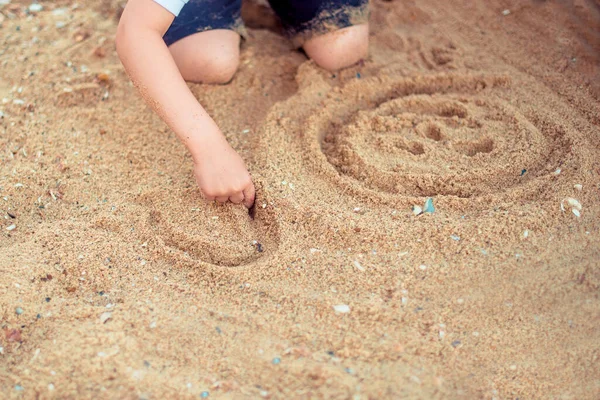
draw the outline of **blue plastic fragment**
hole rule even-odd
[[[25,389],[20,385],[15,385],[15,390],[19,391],[23,391]]]
[[[526,169],[522,169],[520,176],[522,176],[528,171]]]
[[[424,209],[423,207],[423,212],[428,213],[433,213],[435,212],[435,208],[433,204],[433,199],[431,198],[427,198],[427,199],[425,202]]]
[[[279,357],[277,357],[272,360],[272,364],[276,365],[280,364],[281,360]]]
[[[19,315],[23,314],[23,309],[21,307],[17,307],[15,310],[16,314]]]
[[[205,398],[209,397],[209,393],[208,391],[205,391],[201,392],[200,396],[201,398]]]
[[[357,72],[356,74],[356,78],[360,79],[361,77],[361,76],[360,72]]]
[[[460,241],[460,237],[456,235],[452,235],[450,236],[451,238],[452,239],[456,241]]]

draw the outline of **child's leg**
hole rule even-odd
[[[239,55],[240,35],[245,35],[245,29],[241,20],[241,0],[190,0],[183,8],[163,37],[182,75],[186,81],[209,83],[226,83],[231,80],[237,69],[239,61]]]
[[[304,43],[303,48],[309,57],[315,61],[319,66],[330,71],[335,71],[350,66],[367,57],[368,53],[368,47],[369,29],[367,23],[348,27],[311,38]]]
[[[303,47],[309,57],[322,67],[331,71],[336,70],[352,65],[367,56],[369,31],[368,24],[368,0],[270,0],[270,4],[281,19],[284,26],[296,45]]]
[[[212,83],[222,84],[227,83],[233,78],[239,63],[239,57],[240,35],[232,30],[218,29],[197,33],[180,40],[168,47],[184,79],[191,82]]]

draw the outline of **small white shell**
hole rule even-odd
[[[104,312],[100,317],[100,322],[104,324],[105,323],[112,317],[112,313],[110,312]]]
[[[365,269],[356,259],[354,262],[354,266],[360,271],[362,272],[366,270]]]
[[[564,212],[566,208],[571,208],[580,211],[582,210],[582,206],[580,202],[576,199],[569,197],[567,197],[561,201],[560,207],[561,211],[563,211]],[[567,205],[568,207],[564,206]]]
[[[569,197],[565,199],[570,206],[579,210],[579,212],[582,208],[582,207],[581,203],[577,200]]]
[[[347,305],[342,304],[340,305],[334,305],[333,307],[336,313],[349,313],[350,311],[350,307]]]
[[[416,216],[417,216],[423,213],[423,209],[419,206],[418,205],[414,205],[412,209],[413,214]]]

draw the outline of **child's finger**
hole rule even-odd
[[[251,182],[249,186],[248,186],[243,190],[244,198],[244,204],[247,208],[251,208],[254,203],[255,199],[255,188],[253,183]]]
[[[219,196],[215,198],[218,202],[223,203],[227,202],[229,199],[229,197],[227,196]]]
[[[229,201],[230,201],[235,204],[239,204],[243,202],[244,198],[244,196],[243,192],[239,192],[229,197]]]
[[[214,196],[210,196],[203,192],[205,191],[201,190],[200,191],[201,193],[203,198],[208,202],[211,202],[215,200],[215,198]]]

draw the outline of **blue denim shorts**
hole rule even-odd
[[[343,28],[368,22],[368,0],[269,0],[270,5],[280,19],[287,34],[296,46],[300,46],[311,37]],[[242,0],[189,0],[175,19],[163,38],[168,46],[179,40],[196,33],[216,29],[227,29],[237,31],[242,37],[246,37],[246,31],[241,16]]]

